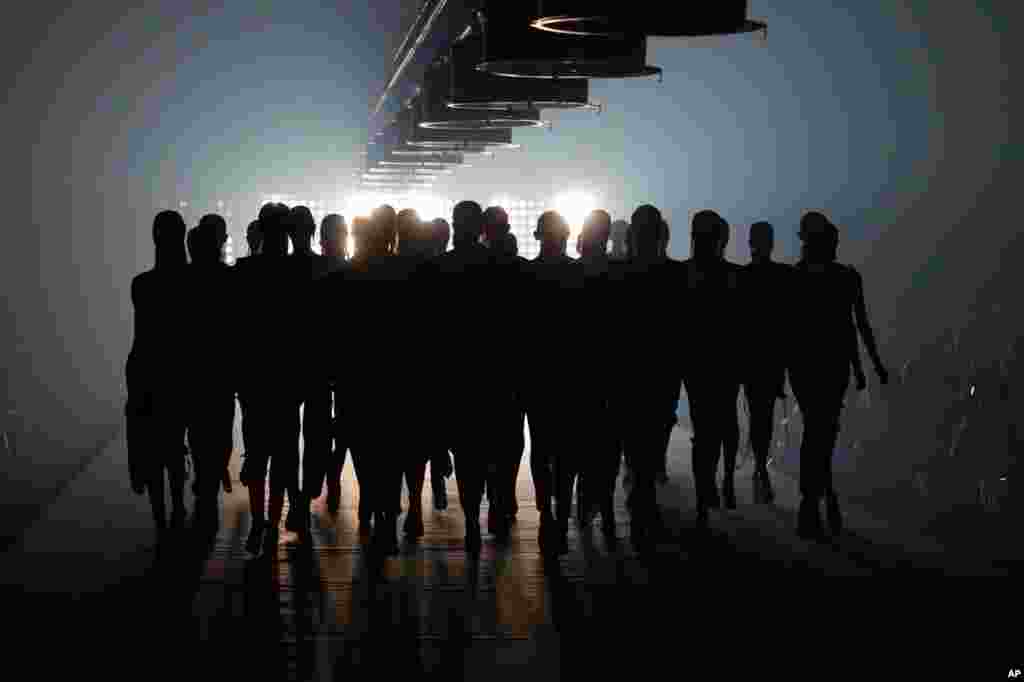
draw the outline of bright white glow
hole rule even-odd
[[[972,397],[975,393],[975,386],[972,385],[970,388],[970,394]]]
[[[352,217],[369,217],[373,210],[385,202],[384,197],[378,193],[362,192],[349,197],[346,206],[346,213]]]
[[[590,212],[597,208],[597,198],[587,193],[575,191],[556,196],[552,203],[554,208],[566,221],[570,228],[569,248],[574,250],[576,239],[582,229],[583,223]]]
[[[492,206],[498,206],[510,211],[514,208],[515,202],[514,200],[507,196],[501,195],[503,196],[497,196],[492,199],[489,205]]]
[[[421,220],[432,220],[439,217],[447,217],[447,205],[449,202],[443,198],[432,194],[416,192],[409,195],[404,202],[403,207],[412,208],[417,212]]]

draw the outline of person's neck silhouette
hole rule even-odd
[[[770,223],[761,221],[753,224],[750,231],[749,242],[751,253],[751,261],[755,264],[762,264],[771,262],[771,257],[774,244],[774,232],[773,227]]]

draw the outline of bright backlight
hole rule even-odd
[[[574,248],[576,239],[582,229],[583,224],[589,213],[597,208],[597,199],[592,195],[582,192],[569,192],[555,197],[553,201],[553,207],[566,221],[570,228],[570,234],[569,245],[570,249]]]

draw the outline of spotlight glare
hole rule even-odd
[[[555,197],[552,202],[554,208],[566,221],[570,228],[570,243],[574,242],[581,230],[584,222],[589,213],[597,207],[597,201],[595,197],[583,192],[574,191],[565,193]]]

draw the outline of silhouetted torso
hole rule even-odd
[[[246,365],[251,368],[246,377],[259,375],[258,385],[266,390],[292,375],[291,359],[297,344],[294,331],[298,323],[289,285],[289,263],[286,256],[262,254],[242,259],[236,264],[235,285],[236,297],[241,313],[234,318],[237,322],[237,336],[241,337],[247,358]]]
[[[584,280],[582,268],[571,258],[566,255],[547,257],[541,255],[531,261],[527,270],[530,314],[528,324],[531,329],[537,355],[526,364],[534,379],[546,385],[565,383],[557,368],[573,354],[582,340],[575,309],[582,297]]]
[[[130,392],[136,389],[150,390],[156,386],[181,383],[183,376],[182,371],[185,367],[185,345],[190,325],[186,315],[187,298],[190,292],[188,288],[187,267],[183,266],[155,269],[139,274],[131,282],[131,297],[134,308],[134,335],[128,362],[127,378]]]
[[[670,259],[650,264],[631,263],[625,266],[620,314],[623,337],[622,356],[627,366],[631,384],[655,381],[659,386],[657,401],[673,400],[677,397],[686,341],[692,338],[695,319],[691,294],[687,290],[687,270],[684,263]],[[610,272],[613,278],[619,276],[614,267]]]
[[[188,305],[190,333],[189,347],[193,376],[198,390],[216,386],[218,390],[233,391],[237,367],[232,363],[227,362],[230,339],[234,337],[234,318],[230,309],[234,299],[236,273],[225,263],[191,264],[188,273],[190,293]]]
[[[771,261],[751,263],[742,267],[742,295],[746,312],[742,325],[745,331],[744,358],[747,368],[746,379],[753,379],[784,371],[787,336],[792,333],[792,323],[789,318],[794,294],[795,269],[791,265]]]
[[[837,374],[847,373],[858,347],[857,333],[852,316],[858,290],[856,273],[850,267],[837,263],[814,264],[802,261],[796,265],[795,294],[798,305],[794,325],[793,366],[803,369],[825,366],[830,368]]]

